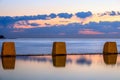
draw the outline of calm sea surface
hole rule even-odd
[[[93,38],[95,39],[91,39],[87,38],[89,39],[73,38],[26,38],[24,39],[1,39],[0,42],[0,50],[1,52],[2,43],[6,41],[14,41],[16,45],[16,53],[19,54],[51,54],[52,50],[52,48],[53,42],[58,41],[62,41],[66,42],[67,48],[67,53],[69,54],[73,53],[72,54],[76,53],[74,54],[87,53],[102,53],[104,43],[108,41],[113,41],[117,42],[118,51],[120,52],[120,39],[97,39]]]
[[[0,60],[0,80],[120,80],[120,55],[114,54],[116,55],[76,55],[58,56],[26,56],[8,57],[1,57]]]
[[[90,39],[70,38],[42,38],[34,39],[30,38],[32,39],[1,39],[0,42],[0,50],[1,52],[2,43],[6,41],[14,41],[16,45],[16,53],[19,54],[51,54],[53,42],[58,41],[66,42],[67,48],[67,53],[70,54],[79,54],[79,55],[75,55],[59,56],[27,56],[7,57],[0,57],[0,80],[120,80],[120,54],[105,55],[103,54],[102,53],[104,43],[108,41],[113,41],[117,42],[118,51],[120,52],[120,39]],[[102,54],[91,55],[93,53],[100,53]],[[79,53],[87,54],[88,55],[80,55],[81,54]],[[89,54],[86,53],[91,53]]]

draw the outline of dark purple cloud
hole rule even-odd
[[[40,26],[40,24],[34,23],[29,23],[29,25],[34,26]]]
[[[68,19],[72,17],[73,15],[74,14],[64,13],[60,13],[56,16],[60,16],[58,17],[67,19],[68,17]]]
[[[102,16],[106,15],[113,16],[120,15],[120,12],[118,11],[119,12],[113,11],[110,12],[106,12],[100,15]]]
[[[86,18],[92,16],[92,12],[88,11],[89,12],[80,12],[76,13],[76,16],[80,18]]]
[[[87,60],[87,59],[83,57],[79,59],[75,62],[78,64],[85,65],[86,64],[87,65],[91,65],[92,63],[92,61],[91,60]]]
[[[56,18],[58,16],[56,14],[52,13],[48,16],[51,18]]]
[[[120,15],[120,14],[119,10],[118,12],[112,11],[110,12],[110,16],[113,16]]]
[[[47,20],[48,16],[46,15],[38,15],[37,18],[43,20]]]
[[[120,12],[116,12],[118,13],[119,16],[120,14]]]
[[[118,14],[114,11],[112,11],[111,13],[110,11],[110,16],[114,16]]]

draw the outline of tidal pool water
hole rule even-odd
[[[46,56],[25,56],[7,57],[1,57],[0,60],[0,80],[120,80],[120,56],[119,54],[107,55],[98,54],[94,55],[90,55],[86,54],[88,55],[76,55],[58,56],[50,56],[52,55]]]

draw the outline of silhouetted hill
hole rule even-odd
[[[0,35],[0,39],[4,39],[5,37],[2,35]]]

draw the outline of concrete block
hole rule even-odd
[[[106,42],[104,45],[103,52],[104,54],[109,53],[118,53],[117,49],[117,45],[116,42]]]
[[[108,65],[115,65],[117,60],[117,54],[103,54],[104,63]]]
[[[55,55],[66,54],[66,46],[65,42],[54,42],[53,45],[52,54]]]
[[[13,42],[4,42],[2,45],[2,50],[1,55],[4,56],[15,56],[16,54],[15,47],[15,43]]]
[[[7,70],[12,69],[16,68],[15,67],[15,61],[16,57],[1,57],[2,59],[2,63],[3,69]]]
[[[52,56],[53,64],[53,66],[58,67],[65,67],[66,63],[66,55],[61,55],[63,56]]]

